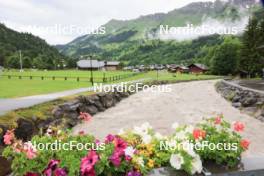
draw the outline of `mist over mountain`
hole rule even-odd
[[[81,55],[88,55],[92,54],[99,57],[106,59],[126,60],[124,56],[133,51],[135,47],[151,40],[163,40],[160,42],[165,42],[170,40],[174,40],[177,42],[196,39],[199,37],[211,35],[215,33],[189,34],[160,34],[160,26],[177,27],[185,27],[189,25],[196,29],[202,26],[209,26],[213,28],[235,28],[237,35],[241,34],[248,23],[248,19],[253,12],[260,8],[259,2],[255,0],[233,0],[225,1],[217,0],[214,2],[199,2],[191,3],[181,8],[165,13],[159,13],[142,16],[138,18],[130,20],[117,20],[113,19],[104,25],[107,33],[100,35],[85,35],[77,38],[71,42],[65,45],[56,46],[64,54],[77,58]],[[131,59],[127,58],[128,62]]]

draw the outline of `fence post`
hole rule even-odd
[[[19,79],[22,79],[21,75],[20,77],[19,75]]]
[[[12,76],[8,75],[8,79],[11,79],[11,77]]]
[[[44,80],[44,78],[45,77],[41,76],[41,80]]]
[[[30,76],[30,80],[32,80],[32,76]]]
[[[105,77],[105,73],[103,73],[103,81],[104,83],[106,78]]]
[[[67,78],[67,77],[65,77],[64,79],[66,82]]]
[[[79,77],[77,77],[77,82],[79,82]]]
[[[55,76],[53,76],[52,79],[55,80]]]

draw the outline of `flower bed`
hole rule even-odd
[[[40,136],[34,136],[30,142],[23,142],[16,139],[12,130],[8,131],[4,137],[4,143],[9,146],[4,150],[3,155],[8,158],[13,157],[12,167],[13,173],[18,175],[35,176],[39,175],[52,176],[63,176],[67,175],[72,176],[78,175],[85,176],[105,175],[112,176],[135,176],[146,175],[155,168],[166,167],[171,167],[177,170],[182,170],[191,175],[202,172],[202,162],[208,160],[234,168],[240,161],[241,155],[249,146],[249,141],[242,138],[240,134],[244,129],[244,124],[235,121],[232,125],[224,120],[222,116],[212,118],[206,119],[195,126],[185,125],[180,126],[176,123],[171,126],[176,130],[172,135],[164,136],[156,132],[147,122],[130,130],[120,130],[120,133],[116,135],[109,134],[104,141],[100,141],[93,136],[86,134],[81,130],[79,135],[73,136],[70,131],[61,131],[57,129],[48,129],[46,135]],[[86,113],[81,113],[80,118],[87,121],[91,121],[91,116]],[[69,146],[73,140],[76,145],[71,146],[70,150],[65,150],[64,146]],[[48,146],[45,150],[41,149],[40,144]],[[53,150],[56,145],[61,147]],[[219,150],[221,146],[223,150]]]

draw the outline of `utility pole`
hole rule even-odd
[[[19,50],[20,64],[20,72],[24,71],[23,70],[23,68],[22,57],[21,50]]]
[[[90,76],[91,74],[91,79],[92,87],[94,85],[93,74],[93,69],[92,60],[92,56],[90,56],[90,65],[91,69]]]

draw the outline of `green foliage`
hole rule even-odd
[[[241,58],[239,61],[239,67],[240,71],[246,72],[248,75],[253,77],[257,75],[257,74],[261,74],[261,71],[264,66],[264,54],[263,49],[259,49],[259,47],[264,45],[264,10],[262,9],[255,13],[255,14],[251,19],[250,17],[249,23],[243,37],[242,44],[243,42],[241,53]]]
[[[43,40],[31,34],[27,33],[20,33],[7,28],[4,24],[0,24],[0,65],[3,65],[7,68],[20,68],[19,54],[19,50],[21,50],[22,56],[23,67],[26,68],[32,68],[32,67],[36,68],[55,69],[59,67],[63,69],[63,64],[68,65],[69,58],[66,57],[59,53],[57,49],[49,45]]]
[[[213,74],[220,75],[225,75],[232,74],[236,73],[237,69],[237,65],[239,57],[240,42],[230,38],[227,38],[224,43],[216,47],[212,52],[213,54],[211,60],[211,71]]]

